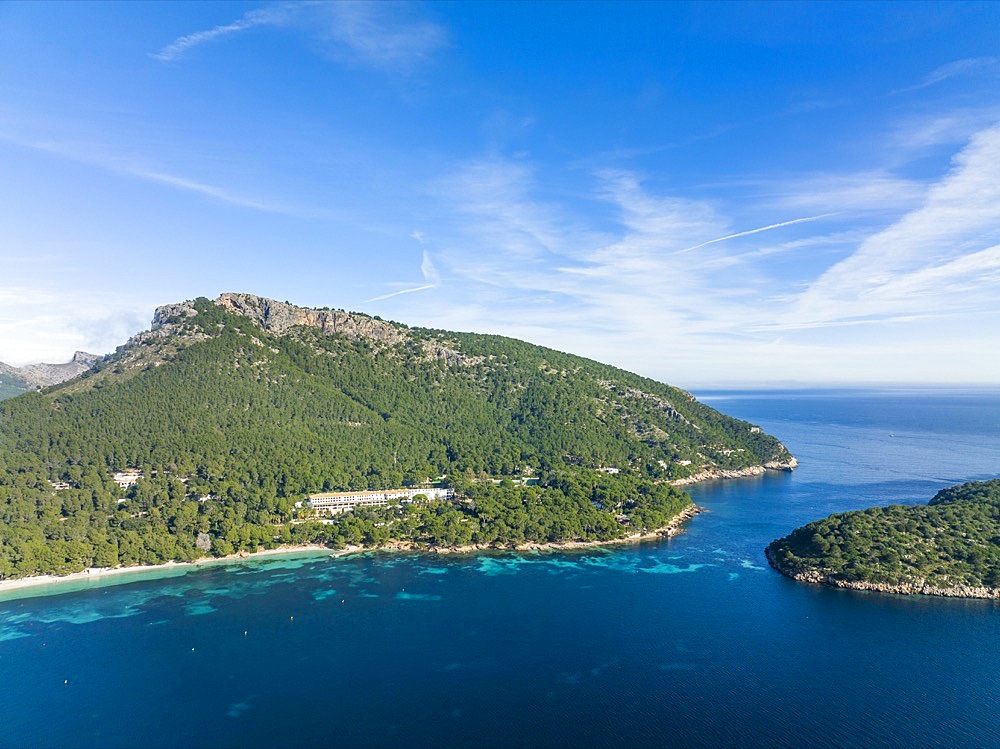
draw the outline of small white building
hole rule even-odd
[[[134,469],[124,471],[115,473],[113,479],[119,486],[121,488],[126,489],[134,485],[141,478],[143,478],[141,471]]]

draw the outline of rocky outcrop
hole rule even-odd
[[[195,316],[197,313],[193,300],[184,302],[165,305],[156,308],[152,321],[151,329],[155,331],[165,326],[172,320],[181,320]]]
[[[753,477],[763,475],[769,470],[792,471],[798,466],[797,460],[793,457],[788,460],[782,461],[771,461],[764,464],[735,469],[706,469],[690,476],[669,482],[675,486],[684,486],[711,480],[731,479]]]
[[[153,346],[168,339],[186,345],[209,338],[205,333],[184,329],[183,322],[187,319],[198,315],[193,302],[189,300],[184,302],[168,304],[156,308],[151,323],[150,330],[140,332],[134,335],[124,344],[116,348],[116,355],[125,365],[134,364],[136,360],[144,359],[141,352],[144,345]],[[160,361],[154,355],[153,360]]]
[[[788,471],[789,472],[798,467],[799,463],[795,457],[791,457],[786,460],[777,461],[777,460],[764,463],[764,468],[770,470]]]
[[[1000,588],[961,585],[947,586],[930,585],[925,580],[920,579],[909,582],[891,583],[872,581],[848,580],[825,574],[817,570],[792,570],[783,568],[777,561],[769,548],[766,548],[765,555],[771,567],[783,575],[797,581],[845,589],[867,591],[903,595],[923,595],[947,597],[985,599],[1000,599]]]
[[[216,304],[251,319],[263,329],[278,335],[284,335],[293,328],[301,326],[315,328],[325,333],[344,335],[350,339],[366,339],[392,345],[404,341],[407,337],[405,328],[364,315],[335,310],[322,310],[306,308],[249,294],[237,293],[224,293],[216,300]]]
[[[19,368],[0,364],[0,373],[21,381],[33,388],[46,387],[64,382],[78,376],[92,367],[102,357],[77,350],[68,363],[57,364],[41,363],[27,365]]]
[[[459,366],[466,366],[480,363],[485,360],[485,356],[467,356],[456,349],[440,341],[435,340],[423,341],[422,346],[426,359],[441,361],[448,367]]]

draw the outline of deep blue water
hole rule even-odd
[[[926,502],[940,487],[1000,475],[1000,391],[699,393],[707,403],[777,434],[802,462],[796,473],[694,486],[692,495],[708,512],[690,521],[684,534],[662,543],[574,553],[445,557],[379,554],[342,558],[287,558],[204,568],[181,576],[0,603],[0,747],[270,747],[277,746],[536,747],[735,746],[1000,747],[1000,607],[992,602],[889,596],[825,589],[793,583],[768,569],[761,549],[794,527],[832,512],[881,504]]]

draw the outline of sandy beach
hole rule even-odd
[[[321,545],[297,545],[259,551],[254,553],[243,552],[223,557],[205,557],[192,562],[168,562],[158,565],[145,565],[111,568],[93,568],[63,576],[41,575],[0,581],[0,600],[24,597],[18,593],[29,592],[33,595],[44,595],[132,582],[136,579],[150,579],[179,576],[202,567],[219,564],[230,564],[276,556],[308,556],[352,553],[361,549],[334,550]]]
[[[468,554],[487,551],[558,551],[643,542],[666,538],[676,534],[682,524],[705,510],[694,505],[680,512],[666,527],[607,541],[573,541],[540,543],[532,542],[510,547],[501,547],[485,545],[469,545],[457,547],[429,547],[408,542],[391,542],[379,547],[348,546],[340,550],[320,545],[295,545],[254,552],[242,552],[224,557],[207,557],[191,562],[169,562],[159,565],[148,565],[112,568],[93,568],[64,576],[42,575],[0,581],[0,601],[69,592],[148,579],[157,579],[183,575],[193,570],[210,565],[232,564],[279,556],[340,556],[369,551],[410,551],[441,554]]]

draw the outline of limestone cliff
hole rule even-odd
[[[403,341],[408,337],[402,326],[385,322],[365,315],[337,310],[310,309],[249,294],[239,293],[224,293],[216,300],[216,304],[249,318],[265,330],[281,336],[296,326],[319,328],[324,333],[344,335],[351,339],[366,339],[392,345]]]
[[[101,357],[84,352],[76,351],[69,362],[58,364],[43,363],[31,364],[21,367],[14,367],[0,363],[0,374],[21,382],[32,388],[46,387],[64,382],[78,376],[92,367]]]

